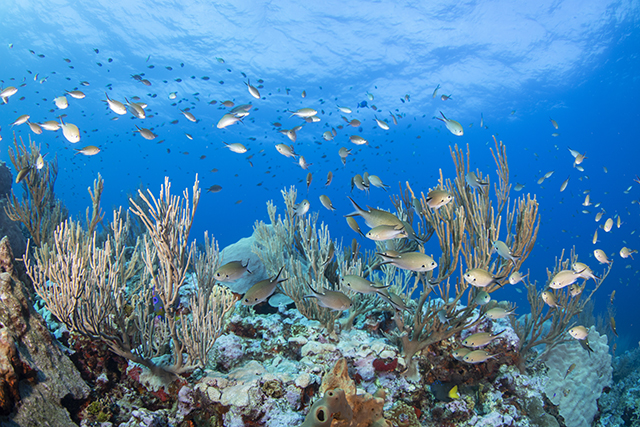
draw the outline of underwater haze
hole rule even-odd
[[[619,351],[638,346],[639,257],[620,258],[620,248],[640,249],[638,164],[640,8],[638,1],[408,1],[250,2],[94,0],[90,1],[3,1],[3,24],[0,28],[0,77],[2,89],[12,85],[19,90],[0,106],[0,158],[8,164],[14,135],[41,145],[47,160],[58,158],[59,170],[56,192],[78,220],[92,203],[87,190],[100,173],[105,181],[102,208],[128,206],[128,196],[145,187],[157,194],[166,175],[170,178],[174,195],[192,187],[197,174],[203,192],[190,237],[200,240],[207,229],[223,247],[251,234],[256,220],[267,220],[266,202],[272,199],[283,213],[281,190],[296,186],[299,200],[306,198],[333,235],[349,245],[354,237],[367,249],[375,249],[374,242],[357,236],[343,219],[352,210],[349,195],[360,204],[391,210],[390,194],[398,194],[405,182],[425,193],[437,186],[441,170],[445,179],[456,176],[449,148],[455,144],[471,151],[471,167],[496,180],[493,137],[504,142],[508,156],[512,197],[530,192],[540,203],[541,226],[535,248],[524,267],[539,284],[547,282],[546,268],[552,270],[555,258],[575,247],[580,259],[592,266],[596,275],[604,269],[594,258],[593,249],[603,249],[614,261],[614,268],[596,297],[596,312],[604,312],[614,289]],[[33,134],[27,124],[11,126],[24,113],[35,123],[62,118],[80,129],[80,142],[70,143],[61,131]],[[117,114],[107,106],[105,92],[112,100],[146,103],[146,119]],[[372,188],[367,193],[351,187],[351,177],[366,172],[380,177],[391,189]],[[221,104],[252,104],[249,114],[237,123],[218,129],[219,120],[232,109]],[[276,143],[289,145],[310,164],[307,170],[275,149]],[[509,284],[500,297],[526,307],[525,293]],[[67,95],[69,107],[61,111],[53,100],[74,89],[85,93],[83,100]],[[303,108],[316,109],[319,122],[309,123],[291,113]],[[452,133],[442,118],[459,122],[464,135]],[[329,196],[336,210],[328,211],[318,201],[321,194]],[[89,157],[73,150],[93,145],[101,151]],[[601,228],[608,217],[621,222],[608,233]],[[244,153],[232,152],[225,144],[242,143],[248,150]],[[342,146],[352,150],[344,166],[337,152]],[[284,132],[300,125],[295,142]],[[349,140],[355,134],[369,142],[358,146]],[[587,155],[578,165],[570,149]],[[428,243],[425,251],[439,253],[438,243]],[[135,126],[158,135],[147,140]],[[598,223],[593,219],[600,211],[606,212]],[[539,179],[552,170],[553,174],[538,185]],[[259,91],[259,100],[250,93],[250,88]],[[587,193],[592,205],[582,206]],[[334,181],[325,187],[330,170]],[[313,178],[307,190],[307,173]],[[597,229],[598,243],[591,243]],[[386,130],[375,119],[389,125]]]

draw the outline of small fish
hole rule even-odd
[[[143,119],[146,118],[146,112],[144,111],[144,107],[140,104],[136,102],[130,102],[125,96],[125,101],[129,108],[129,110],[133,116],[139,119]]]
[[[364,145],[368,144],[368,141],[364,138],[360,136],[356,135],[353,135],[349,137],[349,139],[353,144],[358,145]]]
[[[493,358],[496,358],[499,354],[492,355],[483,350],[475,350],[468,353],[462,360],[467,363],[474,364],[481,363]]]
[[[457,136],[462,136],[463,134],[463,129],[462,125],[458,122],[454,120],[447,119],[441,111],[442,118],[437,117],[433,117],[436,119],[441,121],[445,123],[446,128],[453,134]]]
[[[498,253],[501,257],[511,261],[515,264],[521,257],[512,255],[511,251],[505,243],[501,241],[497,240],[492,243],[492,249]]]
[[[60,124],[53,120],[49,120],[51,121],[46,121],[40,124],[40,125],[44,130],[51,131],[56,131],[60,128]]]
[[[2,103],[7,104],[10,97],[14,95],[18,90],[16,87],[12,86],[8,86],[0,92],[0,98],[4,102]]]
[[[275,291],[278,284],[288,279],[287,278],[281,279],[280,276],[285,267],[283,266],[275,277],[258,282],[249,288],[242,298],[242,304],[246,306],[252,306],[267,300],[268,298],[272,296]]]
[[[24,115],[20,115],[15,121],[11,123],[11,126],[18,126],[25,123],[29,120],[30,116],[31,115],[26,114],[22,114]]]
[[[567,370],[563,379],[563,380],[566,379],[569,374],[575,369],[576,365],[574,362]]]
[[[221,191],[222,189],[222,187],[221,186],[216,184],[217,185],[213,185],[207,189],[207,192],[216,193]]]
[[[515,271],[510,275],[508,280],[511,285],[514,285],[518,283],[528,276],[529,274],[523,276],[519,271]]]
[[[514,187],[514,190],[517,191],[521,191],[525,186],[525,184],[517,183],[516,183]]]
[[[97,154],[101,151],[98,147],[91,145],[89,145],[85,147],[80,149],[75,149],[76,151],[76,155],[78,154],[82,154],[86,156],[92,156]]]
[[[253,86],[250,84],[250,80],[244,83],[246,84],[249,92],[254,98],[259,99],[261,98],[258,89]]]
[[[81,91],[77,90],[72,90],[74,91],[67,91],[66,93],[75,99],[84,99],[86,95]]]
[[[465,182],[473,189],[483,192],[483,187],[487,186],[489,184],[486,182],[482,182],[473,171],[468,173],[465,176]]]
[[[384,261],[380,264],[391,264],[401,269],[423,273],[434,270],[438,265],[436,261],[430,256],[420,252],[406,252],[399,254],[394,254],[389,251],[382,253],[377,253]]]
[[[125,115],[127,111],[126,106],[122,103],[119,101],[111,99],[105,91],[106,100],[103,101],[107,103],[107,104],[109,108],[110,109],[115,113],[119,115]]]
[[[594,235],[592,241],[593,244],[596,244],[598,240],[598,230],[596,229],[594,233]]]
[[[452,399],[458,399],[460,398],[460,394],[458,392],[458,387],[456,384],[448,393],[448,397]]]
[[[41,153],[39,153],[37,158],[36,159],[35,166],[37,170],[41,170],[45,165],[44,158]]]
[[[581,294],[583,290],[586,285],[581,286],[577,284],[571,284],[569,288],[569,292],[570,296],[575,297]]]
[[[243,144],[239,143],[235,143],[227,144],[226,142],[222,141],[225,146],[235,153],[242,154],[246,153],[248,150]]]
[[[462,345],[466,347],[475,348],[481,348],[486,346],[499,337],[503,333],[507,330],[506,329],[496,334],[492,334],[488,332],[483,332],[474,334],[468,337],[462,341]]]
[[[503,308],[499,307],[495,307],[493,308],[488,310],[485,314],[486,317],[493,320],[500,319],[504,318],[514,313],[515,309],[509,311]]]
[[[596,249],[595,251],[594,249],[594,257],[602,264],[610,264],[612,261],[608,259],[607,255],[604,251],[600,249]]]
[[[321,195],[319,196],[321,204],[327,209],[331,211],[335,210],[335,208],[333,206],[331,201],[328,196],[324,195]]]
[[[467,348],[461,348],[454,350],[451,354],[457,361],[463,361],[463,359],[467,354],[471,352],[471,350]]]
[[[27,123],[29,127],[32,132],[38,135],[42,134],[43,131],[40,125],[39,124],[28,121],[27,122]]]
[[[384,225],[379,225],[371,229],[365,236],[370,239],[376,241],[384,241],[393,239],[406,238],[408,233],[402,228],[397,228],[397,226],[382,224]]]
[[[572,328],[567,332],[574,338],[578,340],[583,340],[587,338],[589,333],[589,331],[583,326],[579,325]]]
[[[353,217],[346,217],[347,222],[350,228],[363,237],[365,237],[364,233],[361,230],[358,224]]]
[[[385,185],[379,177],[375,175],[369,175],[368,177],[370,184],[374,186],[374,187],[381,188],[385,191],[386,191],[388,190],[386,189],[391,187],[389,185]]]
[[[556,308],[560,306],[557,303],[557,299],[556,295],[549,291],[544,291],[541,293],[541,297],[545,304],[547,304],[549,307]]]
[[[431,190],[428,194],[426,200],[428,206],[432,209],[438,209],[443,206],[444,206],[453,200],[453,196],[446,191],[442,190]]]
[[[332,171],[329,171],[327,175],[327,179],[325,185],[325,186],[329,186],[331,183],[333,178],[333,174]]]
[[[348,309],[352,306],[352,302],[347,295],[339,291],[334,291],[325,289],[323,294],[315,290],[309,285],[310,290],[311,288],[312,294],[310,295],[306,295],[302,298],[316,298],[319,306],[327,308],[331,310],[339,311],[343,311]]]
[[[485,291],[480,291],[473,299],[471,303],[472,304],[476,304],[480,306],[484,306],[485,305],[491,301],[491,297],[489,293]]]
[[[197,120],[193,114],[188,111],[182,110],[180,110],[187,120],[191,121],[192,122],[197,122]]]
[[[337,107],[342,113],[347,114],[351,114],[352,112],[351,108],[338,106]]]
[[[229,113],[227,113],[220,119],[216,126],[219,129],[223,129],[240,121],[242,119],[233,114]]]
[[[445,94],[441,95],[441,100],[444,101],[451,99],[452,99],[451,96],[453,95],[443,95]]]
[[[595,219],[596,222],[599,222],[605,212],[603,211],[601,211],[597,213]]]
[[[434,90],[432,96],[432,98],[436,98],[438,90],[440,89],[440,85],[438,84],[436,88]]]
[[[242,261],[232,261],[225,264],[221,266],[215,271],[214,276],[217,281],[224,283],[228,283],[233,282],[239,279],[246,273],[252,274],[250,270],[248,269],[249,261],[247,260],[246,264],[242,265]]]
[[[550,118],[550,120],[553,126],[556,130],[559,128],[558,124],[555,120]]]
[[[384,121],[377,119],[377,118],[375,115],[374,118],[377,124],[381,129],[385,130],[389,130],[389,125]]]
[[[569,177],[561,184],[560,188],[560,192],[563,192],[566,188],[568,184],[570,177]]]
[[[585,264],[581,262],[574,262],[571,267],[573,271],[577,274],[579,274],[579,277],[586,280],[591,279],[595,280],[596,282],[597,278],[593,273],[591,269]]]
[[[351,154],[352,150],[344,147],[341,147],[338,153],[340,157],[343,164],[344,165],[346,165],[346,158]]]
[[[356,275],[346,275],[341,278],[341,285],[355,292],[363,294],[371,294],[376,293],[380,290],[388,287],[390,285],[384,286],[377,286],[375,283]]]
[[[610,316],[610,325],[612,330],[616,337],[618,337],[618,334],[616,328],[616,324],[615,320],[613,316]]]
[[[317,111],[315,109],[309,108],[302,108],[300,109],[299,109],[294,112],[292,112],[291,117],[296,116],[302,118],[310,117],[313,116],[317,115]]]
[[[304,157],[305,156],[299,156],[298,163],[299,165],[302,169],[307,170],[310,165],[311,167],[312,163],[308,163]]]
[[[619,253],[622,258],[626,258],[630,257],[633,259],[632,253],[637,253],[637,250],[630,249],[627,247],[622,247]]]
[[[80,139],[80,133],[78,127],[73,124],[69,123],[64,123],[61,115],[60,119],[62,131],[64,136],[69,142],[73,143],[77,143]]]
[[[17,175],[15,181],[16,184],[20,183],[22,180],[26,178],[31,169],[31,165],[27,165],[20,170]]]
[[[275,146],[276,150],[281,154],[286,157],[290,157],[294,158],[298,155],[294,152],[294,148],[293,145],[288,145],[280,143]]]
[[[604,231],[606,232],[610,232],[613,226],[613,220],[612,218],[608,218],[605,223],[603,227]]]
[[[483,269],[476,268],[468,271],[463,275],[464,280],[468,283],[473,286],[480,287],[484,287],[488,286],[493,283],[499,283],[504,277],[495,276]]]
[[[138,132],[139,132],[142,137],[148,140],[152,140],[156,138],[158,136],[149,129],[145,128],[139,128],[136,124],[135,126]]]
[[[168,97],[169,97],[169,99],[173,100],[177,98],[177,92],[171,92]]]
[[[334,137],[331,131],[325,131],[322,136],[325,141],[330,141],[334,139]]]
[[[306,214],[309,211],[310,207],[310,203],[308,200],[304,199],[301,203],[295,206],[295,214],[298,216],[302,216]]]
[[[582,271],[578,272],[571,270],[561,270],[553,276],[549,285],[550,288],[555,289],[559,289],[563,288],[572,284],[580,278]]]

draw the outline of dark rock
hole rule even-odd
[[[40,426],[76,426],[65,406],[75,406],[74,402],[85,399],[90,390],[71,361],[62,351],[48,330],[41,317],[33,308],[25,285],[16,279],[11,266],[13,255],[8,244],[8,238],[4,238],[0,244],[0,271],[0,350],[0,425],[7,426],[35,427]]]
[[[7,198],[9,193],[11,192],[12,185],[13,181],[13,176],[10,170],[4,162],[0,162],[0,198]]]

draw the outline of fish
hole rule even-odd
[[[370,210],[364,210],[358,206],[356,202],[350,197],[349,198],[355,209],[355,211],[347,215],[347,217],[360,216],[365,220],[366,225],[372,228],[382,225],[386,225],[396,227],[399,229],[403,228],[402,222],[394,215],[389,212],[368,207]]]
[[[309,285],[308,285],[312,292],[312,294],[303,296],[303,298],[316,298],[317,302],[319,306],[327,308],[331,310],[339,311],[343,311],[348,309],[352,306],[352,302],[348,296],[343,293],[339,291],[334,291],[325,289],[323,294],[315,290]]]
[[[580,278],[582,271],[578,272],[571,270],[561,270],[553,276],[549,285],[550,288],[555,289],[559,289],[563,288],[572,284]]]
[[[257,88],[255,87],[250,84],[250,80],[244,83],[247,85],[247,88],[249,92],[254,98],[259,99],[261,98],[260,94]]]
[[[618,334],[616,329],[616,325],[615,318],[612,316],[610,316],[610,324],[612,331],[617,338],[618,336]]]
[[[556,130],[559,128],[558,124],[555,120],[550,118],[550,120],[553,126]]]
[[[310,207],[310,202],[306,199],[304,199],[301,203],[295,206],[295,214],[298,216],[302,216],[306,214],[309,211]]]
[[[446,205],[453,200],[453,196],[446,191],[442,190],[431,190],[428,194],[426,200],[427,204],[430,208],[434,210]]]
[[[591,205],[590,200],[590,194],[587,194],[583,203],[581,204],[586,207],[587,207]]]
[[[46,121],[40,124],[41,128],[48,131],[56,131],[60,128],[60,124],[53,120],[49,120],[51,121]]]
[[[232,261],[225,264],[219,267],[214,273],[214,278],[218,281],[224,283],[228,283],[233,282],[241,278],[246,273],[252,274],[252,272],[248,269],[249,261],[247,260],[246,264],[242,265],[242,261]]]
[[[452,99],[451,96],[453,95],[443,95],[445,94],[441,95],[441,100],[444,101],[451,99]]]
[[[92,156],[97,154],[101,151],[98,147],[91,145],[89,145],[85,147],[80,149],[75,149],[76,152],[76,156],[78,154],[82,154],[86,156]]]
[[[350,228],[363,237],[365,237],[364,233],[361,230],[359,226],[353,217],[346,217],[347,222]]]
[[[206,190],[207,192],[216,193],[221,191],[222,190],[222,186],[216,184],[211,186]]]
[[[18,89],[13,86],[9,86],[0,91],[0,98],[4,104],[7,104],[10,97],[17,93]]]
[[[525,184],[517,183],[516,183],[514,187],[514,190],[517,191],[521,191],[525,186]]]
[[[329,171],[327,175],[327,179],[325,185],[325,186],[329,186],[331,183],[333,178],[333,174],[332,171]]]
[[[229,113],[226,114],[221,117],[216,126],[219,129],[223,129],[229,126],[241,121],[241,118],[240,118],[233,114]]]
[[[435,117],[434,118],[441,121],[445,123],[446,128],[453,134],[457,136],[462,136],[463,134],[463,129],[462,125],[458,122],[454,120],[447,119],[441,111],[440,112],[443,118]]]
[[[493,308],[488,310],[485,314],[486,317],[493,320],[500,319],[504,318],[514,313],[515,309],[511,310],[507,310],[503,308],[499,307],[495,307]]]
[[[566,188],[568,184],[570,177],[569,177],[564,181],[563,182],[560,187],[560,192],[563,192]]]
[[[169,97],[169,99],[173,100],[177,98],[177,92],[171,92],[168,97]]]
[[[37,158],[36,159],[35,166],[37,170],[42,170],[45,165],[44,158],[41,153],[39,153]]]
[[[133,116],[139,119],[143,119],[146,118],[146,113],[143,108],[140,104],[135,102],[130,102],[125,96],[125,101],[129,108],[129,110]]]
[[[473,171],[471,171],[465,175],[465,181],[471,188],[479,191],[483,193],[483,187],[487,186],[489,182],[485,182],[481,181]]]
[[[280,143],[275,146],[276,150],[281,154],[286,157],[294,158],[298,155],[294,152],[294,148],[293,145],[288,145]]]
[[[541,297],[545,304],[547,304],[549,307],[556,308],[560,306],[557,303],[557,299],[556,295],[552,292],[548,291],[544,291],[541,293]]]
[[[64,136],[69,142],[73,143],[77,143],[80,139],[80,133],[78,128],[76,125],[69,123],[64,123],[62,117],[60,117],[62,131]]]
[[[605,223],[603,227],[604,231],[606,232],[610,232],[613,226],[613,220],[612,218],[608,218]]]
[[[197,122],[197,120],[193,114],[188,111],[182,110],[180,110],[183,115],[184,115],[186,119],[192,122]]]
[[[458,392],[458,387],[456,384],[448,393],[448,397],[452,399],[458,399],[460,398],[460,394]]]
[[[632,254],[637,253],[637,250],[630,249],[627,247],[622,247],[619,253],[622,258],[626,258],[631,257],[633,260],[633,258]]]
[[[296,116],[302,118],[310,117],[313,116],[317,115],[317,111],[315,109],[309,108],[301,108],[292,113],[290,117]]]
[[[75,99],[84,99],[86,95],[81,91],[77,90],[72,90],[74,91],[67,91],[66,93]]]
[[[596,282],[597,278],[593,273],[591,269],[585,264],[581,262],[574,262],[571,267],[573,271],[577,274],[579,274],[579,277],[586,280],[591,279],[595,280]]]
[[[465,355],[463,359],[464,362],[472,364],[482,363],[490,359],[497,358],[498,354],[492,355],[483,350],[474,350]]]
[[[42,134],[43,131],[40,125],[39,124],[28,121],[27,122],[27,123],[29,127],[32,132],[38,135]]]
[[[328,196],[324,195],[320,195],[319,198],[322,205],[327,209],[331,211],[335,210],[335,208],[333,206],[331,201]]]
[[[389,130],[389,126],[385,121],[377,119],[377,118],[375,115],[374,118],[377,124],[381,129],[385,130]]]
[[[352,112],[351,108],[338,106],[337,107],[342,113],[347,114],[351,114]]]
[[[596,229],[594,233],[593,239],[592,240],[592,244],[596,244],[596,243],[598,240],[598,230]]]
[[[503,276],[495,276],[483,269],[479,268],[475,268],[470,270],[463,274],[463,277],[466,282],[473,286],[480,287],[484,287],[488,286],[493,283],[497,283],[505,277]]]
[[[325,131],[322,135],[323,139],[326,141],[330,141],[334,139],[334,137],[331,131]]]
[[[308,163],[304,157],[305,156],[300,155],[298,161],[299,166],[303,169],[307,171],[308,167],[312,165],[312,163]]]
[[[574,364],[570,365],[566,372],[564,377],[563,380],[566,379],[569,374],[575,369],[576,365],[576,363],[572,363]]]
[[[610,264],[612,261],[608,259],[607,255],[606,254],[603,250],[599,249],[595,249],[594,252],[594,257],[602,264]]]
[[[248,150],[243,144],[239,143],[235,143],[227,144],[226,142],[222,141],[225,146],[235,153],[242,154],[246,153]]]
[[[374,187],[381,188],[385,191],[386,191],[388,190],[386,189],[391,187],[389,185],[385,185],[379,177],[375,175],[369,175],[368,179],[369,179],[370,184],[374,186]]]
[[[501,257],[511,261],[515,264],[521,257],[512,255],[511,251],[505,243],[501,241],[497,240],[492,243],[492,249],[498,253]]]
[[[139,132],[142,137],[148,140],[152,140],[156,138],[158,136],[149,129],[145,128],[139,128],[136,124],[135,126],[138,132]]]
[[[275,277],[260,281],[251,286],[244,295],[241,300],[243,305],[248,306],[252,306],[267,300],[272,296],[276,289],[278,284],[288,280],[288,278],[279,278],[284,269],[284,265]]]
[[[11,126],[17,126],[21,125],[25,123],[29,120],[30,116],[31,115],[26,114],[22,114],[24,115],[21,115],[15,120],[11,123]]]
[[[346,159],[351,153],[353,151],[344,147],[341,147],[338,153],[340,157],[343,164],[344,165],[346,165]]]
[[[477,294],[473,299],[471,303],[472,304],[476,304],[480,306],[483,306],[487,304],[491,301],[491,297],[489,293],[485,291],[481,291],[477,293]]]
[[[471,350],[467,348],[458,348],[451,353],[451,356],[455,358],[456,360],[461,361],[462,361],[465,356],[469,353],[471,352]]]
[[[392,292],[385,288],[377,291],[377,293],[381,298],[392,306],[396,311],[403,312],[409,311],[402,298],[398,295]]]
[[[407,234],[404,228],[399,228],[396,226],[383,224],[372,228],[365,236],[370,239],[376,241],[384,241],[393,239],[406,238]]]
[[[475,348],[481,348],[486,346],[499,337],[503,333],[507,330],[506,329],[496,334],[492,334],[489,332],[483,332],[474,334],[468,337],[462,341],[462,345],[466,347]]]
[[[581,294],[583,290],[586,285],[581,286],[577,284],[571,284],[569,288],[569,292],[570,296],[575,297]]]
[[[353,135],[349,137],[350,142],[351,142],[356,145],[364,145],[368,144],[368,140],[360,136],[356,135]]]
[[[15,180],[15,183],[18,184],[24,179],[25,179],[32,168],[30,165],[26,165],[28,166],[23,167],[18,173]]]
[[[597,213],[595,219],[596,222],[599,222],[605,212],[603,211],[601,211]]]
[[[587,338],[589,333],[589,332],[584,326],[580,325],[572,328],[568,331],[569,335],[578,340],[583,340]]]
[[[392,118],[392,120],[394,124],[395,125],[397,126],[398,124],[396,116],[392,113],[390,113],[390,114]]]
[[[530,274],[527,274],[523,276],[519,271],[515,271],[510,275],[508,280],[511,285],[514,285],[518,283],[528,276]]]
[[[408,270],[422,273],[434,270],[438,265],[432,257],[420,252],[406,252],[398,254],[390,254],[390,250],[385,253],[377,253],[384,261],[380,264],[390,264],[404,270]]]
[[[437,94],[437,92],[440,88],[440,87],[439,83],[436,88],[434,90],[432,96],[432,98],[436,98]]]
[[[376,293],[380,290],[386,288],[391,285],[381,286],[377,286],[375,283],[356,275],[346,275],[341,278],[341,285],[355,292],[363,294],[371,294]]]
[[[105,94],[106,100],[103,100],[103,102],[106,102],[109,108],[110,109],[115,113],[119,115],[125,115],[127,111],[126,106],[122,103],[119,101],[111,99],[105,91]]]

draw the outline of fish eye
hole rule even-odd
[[[249,301],[246,297],[244,301],[248,303]]]

